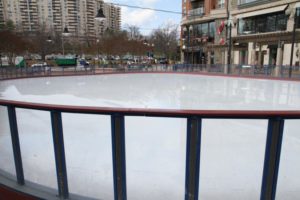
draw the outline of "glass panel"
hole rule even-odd
[[[239,0],[239,5],[242,4],[252,3],[253,2],[258,1],[260,0]]]
[[[266,32],[266,19],[265,17],[261,17],[257,19],[256,22],[256,33],[261,33]]]
[[[241,19],[238,19],[238,34],[243,34],[245,27],[245,20]]]
[[[281,14],[277,15],[277,30],[280,31],[285,31],[287,26],[287,18],[285,14]]]
[[[298,28],[300,28],[300,8],[297,8],[296,13],[297,13],[297,17],[296,22],[297,23],[296,26]]]
[[[111,131],[111,127],[110,116],[79,114],[65,114],[62,115],[63,119],[65,147],[67,168],[69,183],[69,188],[70,192],[84,196],[100,199],[113,199],[113,183],[112,160]]]
[[[204,23],[206,24],[202,24],[202,36],[208,36],[208,23]]]
[[[200,170],[199,199],[241,199],[246,200],[259,199],[260,195],[261,184],[263,169],[267,127],[267,120],[222,120],[209,119],[203,120]]]
[[[243,35],[244,34],[254,33],[255,31],[255,21],[252,19],[245,19],[244,21],[245,25],[244,23]]]
[[[8,115],[7,108],[2,106],[0,106],[0,164],[1,162],[0,169],[1,173],[3,172],[8,173],[15,176],[15,168],[13,151],[12,146],[10,130],[9,125]]]
[[[57,183],[55,162],[54,153],[52,132],[50,116],[50,113],[46,111],[39,111],[23,109],[16,109],[18,123],[20,144],[24,172],[25,180],[39,184],[45,186],[52,188],[57,189]]]
[[[127,189],[128,199],[133,200],[167,200],[182,200],[184,197],[185,172],[186,144],[186,128],[187,124],[185,119],[180,119],[141,117],[126,117],[125,120],[126,134],[125,132],[126,150]]]
[[[300,120],[286,120],[285,123],[283,138],[281,157],[279,170],[277,190],[276,199],[279,200],[290,200],[299,199],[300,193],[300,162],[299,158],[300,152],[300,136],[299,132],[300,128]]]
[[[268,28],[266,28],[268,32],[271,32],[276,31],[276,16],[272,15],[274,16],[268,16],[267,19],[267,23],[266,27]]]
[[[216,30],[215,23],[216,22],[211,22],[209,25],[209,37],[210,39],[214,39]]]

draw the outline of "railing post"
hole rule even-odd
[[[12,143],[14,158],[16,172],[17,180],[18,184],[23,185],[25,184],[24,178],[24,174],[23,170],[21,152],[20,147],[19,136],[18,131],[16,114],[15,107],[11,106],[9,106],[7,107],[8,111],[8,114],[10,127]]]
[[[126,169],[125,148],[125,127],[124,116],[122,115],[112,115],[111,118],[112,141],[112,150],[113,166],[114,188],[114,199],[117,200],[125,200],[127,199],[126,178]]]
[[[185,191],[185,200],[198,200],[199,186],[199,182],[200,162],[201,140],[201,133],[202,119],[197,117],[192,117],[187,119],[187,136],[186,157],[186,170]]]
[[[280,160],[280,156],[282,143],[284,124],[284,120],[279,118],[278,119],[274,118],[275,119],[269,119],[268,125],[268,129],[266,145],[264,165],[262,184],[261,193],[261,200],[273,200],[275,199],[278,174]]]
[[[58,186],[59,197],[66,199],[69,197],[68,183],[66,166],[65,155],[64,143],[63,134],[62,121],[61,112],[53,111],[51,111],[51,120],[52,126],[53,140],[55,157],[56,165],[57,180]]]

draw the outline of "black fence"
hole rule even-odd
[[[82,67],[81,66],[61,67],[49,67],[45,66],[37,67],[0,67],[0,79],[19,78],[25,77],[44,76],[71,75],[85,75],[102,73],[139,72],[187,72],[220,74],[240,76],[274,77],[279,78],[287,78],[300,79],[300,66],[273,66],[267,65],[263,66],[243,65],[228,65],[214,64],[210,65],[202,64],[133,64],[129,65],[113,64],[106,64],[106,65]],[[289,72],[291,69],[291,77],[289,77]]]

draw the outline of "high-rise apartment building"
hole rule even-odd
[[[3,8],[3,4],[2,0],[0,0],[0,27],[3,26],[4,26],[4,17]]]
[[[3,21],[11,20],[15,23],[17,31],[36,31],[42,28],[45,28],[50,31],[62,32],[66,26],[73,36],[83,37],[87,36],[92,37],[96,37],[102,35],[107,28],[114,30],[120,30],[120,8],[113,5],[103,2],[103,0],[1,0],[0,8],[0,24],[1,22],[1,13],[3,16]],[[106,20],[101,22],[96,21],[95,18],[99,8],[102,8],[106,17]]]

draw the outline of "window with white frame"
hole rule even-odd
[[[217,4],[217,8],[225,8],[225,0],[218,0]]]

